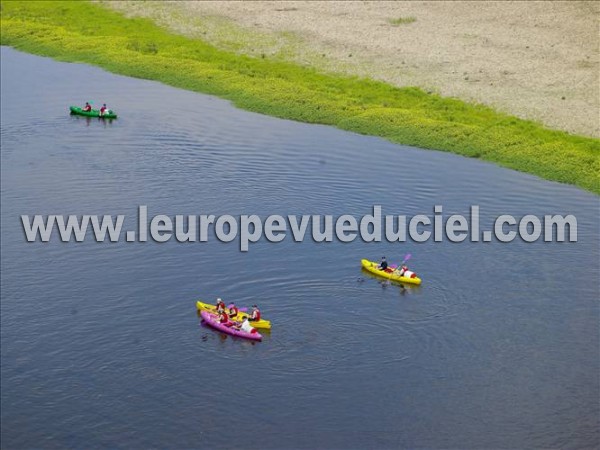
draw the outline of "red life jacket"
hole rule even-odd
[[[228,315],[224,311],[220,314],[219,318],[219,322],[222,323],[228,323],[229,321]]]
[[[256,309],[253,311],[252,318],[256,320],[256,321],[261,320],[261,315],[259,310],[257,309]]]
[[[229,316],[232,317],[236,317],[239,311],[237,307],[235,305],[231,307],[229,311]]]

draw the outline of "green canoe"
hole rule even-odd
[[[81,107],[70,106],[70,110],[72,115],[78,115],[90,117],[96,117],[112,119],[116,119],[117,115],[111,110],[108,110],[104,115],[100,115],[100,111],[93,109],[90,111],[83,111]]]

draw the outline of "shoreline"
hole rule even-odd
[[[2,44],[24,51],[65,61],[88,63],[122,75],[159,81],[172,86],[222,97],[243,109],[288,119],[334,126],[345,130],[382,137],[395,143],[450,152],[469,157],[475,157],[550,180],[570,184],[600,194],[600,140],[549,129],[537,123],[494,111],[487,106],[470,104],[410,87],[397,87],[378,81],[324,73],[292,63],[266,58],[253,58],[218,49],[202,41],[171,33],[147,19],[131,19],[97,4],[85,2],[12,2],[2,2]]]

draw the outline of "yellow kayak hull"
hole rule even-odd
[[[370,261],[366,259],[362,259],[361,262],[363,268],[369,272],[381,277],[389,279],[396,282],[409,284],[420,285],[421,283],[421,279],[417,277],[413,278],[409,278],[400,276],[395,272],[386,272],[379,269],[378,270],[379,262]]]
[[[198,300],[196,304],[198,311],[207,311],[212,313],[216,313],[216,305],[204,303]],[[259,329],[264,329],[271,330],[271,323],[267,320],[262,319],[258,321],[254,321],[250,322],[253,327]],[[244,312],[239,312],[237,318],[250,317],[250,315]],[[229,312],[229,310],[226,311]]]

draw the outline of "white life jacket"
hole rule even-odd
[[[245,321],[243,321],[241,326],[240,329],[248,333],[251,333],[254,329],[246,319]]]

